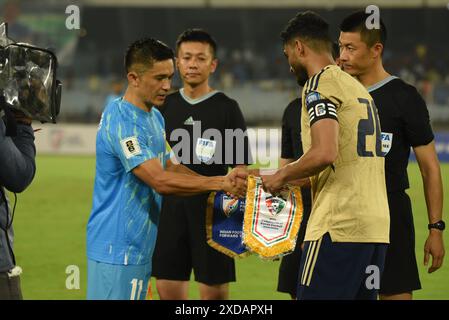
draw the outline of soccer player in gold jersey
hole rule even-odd
[[[356,80],[336,66],[332,56],[332,46],[327,23],[315,13],[309,11],[299,13],[289,21],[281,35],[284,45],[284,51],[292,71],[303,86],[301,123],[304,154],[300,159],[280,169],[273,175],[263,177],[264,188],[275,195],[288,183],[295,180],[310,177],[312,192],[312,210],[306,230],[304,251],[300,265],[298,299],[376,299],[389,237],[389,216],[384,171],[384,159],[381,148],[381,130],[375,105],[367,90]]]

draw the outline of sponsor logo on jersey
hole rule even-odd
[[[184,125],[194,125],[194,121],[191,115],[189,118],[184,121]]]

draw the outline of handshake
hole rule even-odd
[[[250,172],[246,168],[242,167],[237,167],[228,173],[224,178],[223,190],[230,196],[237,198],[245,198],[247,189],[247,178]]]
[[[242,166],[235,168],[226,175],[224,181],[223,190],[230,196],[237,198],[245,198],[247,190],[247,181],[248,175],[260,176],[260,173],[258,169],[248,169],[245,167]],[[264,180],[270,176],[261,176],[262,180]],[[264,184],[264,189],[266,189]]]
[[[260,176],[262,177],[264,191],[274,194],[281,190],[282,186],[286,183],[283,181],[276,181],[276,187],[272,186],[273,178],[275,178],[279,175],[277,171],[275,174],[265,175],[261,176],[258,168],[250,170],[245,167],[236,167],[226,175],[223,190],[230,196],[237,198],[242,198],[246,197],[247,185],[247,179],[248,175]]]
[[[285,171],[283,168],[276,170],[275,172],[271,171],[263,174],[257,169],[250,170],[245,167],[239,167],[235,168],[225,176],[225,181],[223,189],[230,196],[237,198],[243,198],[246,196],[247,186],[247,179],[248,175],[260,176],[263,184],[263,190],[274,195],[278,195],[287,185],[287,184],[300,187],[310,187],[310,182],[309,178],[305,178],[293,180],[287,178]]]

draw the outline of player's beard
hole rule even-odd
[[[149,108],[147,109],[150,110],[154,105],[154,103],[150,101],[145,101],[145,107]]]
[[[293,67],[293,70],[297,80],[298,85],[302,87],[304,86],[309,77],[307,71],[305,67],[298,63],[297,65]]]

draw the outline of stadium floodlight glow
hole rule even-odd
[[[7,23],[0,24],[0,96],[3,96],[7,107],[22,111],[27,116],[37,121],[55,123],[60,110],[60,105],[62,85],[60,81],[56,79],[57,59],[53,52],[48,50],[24,43],[17,43],[8,37],[7,32]]]

